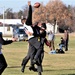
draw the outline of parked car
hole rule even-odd
[[[16,33],[14,33],[13,37],[18,39],[16,40],[18,41],[23,41],[27,40],[27,36],[28,37],[24,30],[25,29],[18,29]]]
[[[23,41],[27,40],[27,36],[28,37],[24,30],[25,29],[19,29],[18,36],[18,41],[25,40]]]

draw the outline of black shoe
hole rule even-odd
[[[21,69],[21,72],[24,73],[24,69]]]
[[[33,66],[29,67],[30,72],[32,70],[35,72],[37,72],[37,68],[36,68]]]
[[[23,64],[21,71],[23,74],[24,72],[25,66]]]
[[[67,51],[69,50],[64,50]]]

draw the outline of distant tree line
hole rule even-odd
[[[46,22],[44,21],[48,20],[47,21],[54,24],[55,20],[56,20],[56,21],[59,26],[59,27],[65,29],[63,28],[68,28],[72,31],[75,31],[75,6],[71,6],[71,5],[66,6],[61,0],[50,0],[46,5],[42,4],[44,3],[42,2],[40,7],[38,8],[33,8],[33,21],[34,23],[40,21]],[[21,11],[20,9],[19,12],[13,12],[11,8],[6,9],[5,12],[5,17],[4,15],[5,19],[21,19],[22,16],[27,17],[28,10],[28,6],[26,4]],[[3,19],[3,14],[0,14],[0,19]]]

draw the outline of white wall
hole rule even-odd
[[[0,27],[0,32],[2,32],[4,36],[5,35],[12,35],[13,31],[13,29],[14,28],[10,27],[10,31],[7,31],[7,26],[5,27]]]
[[[0,20],[1,24],[2,23],[0,26],[0,32],[2,32],[4,36],[5,35],[12,35],[13,33],[13,29],[11,25],[10,27],[10,31],[7,31],[7,27],[9,26],[9,24],[15,25],[22,24],[21,21],[21,19],[3,19],[5,20],[1,19]],[[3,25],[4,22],[4,27]],[[7,24],[8,26],[5,25]]]
[[[4,23],[5,24],[22,24],[21,21],[21,19],[3,19],[5,20],[1,19],[0,18],[0,22]]]

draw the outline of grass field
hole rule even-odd
[[[43,70],[44,70],[42,74],[43,75],[75,75],[75,36],[70,36],[69,47],[69,51],[66,51],[65,54],[49,54],[45,53],[43,63]],[[30,61],[27,65],[24,73],[21,72],[21,64],[22,60],[24,57],[25,56],[26,56],[28,49],[27,51],[28,47],[28,43],[24,41],[20,41],[22,42],[15,42],[9,45],[3,46],[3,53],[5,57],[8,64],[8,66],[3,73],[3,75],[37,75],[37,72],[29,71],[29,69]],[[60,40],[60,36],[57,36],[56,34],[55,43],[55,47],[58,48],[58,45],[56,44],[58,44]],[[48,52],[49,52],[49,47],[45,46],[45,51]],[[62,34],[61,36],[63,36]]]

